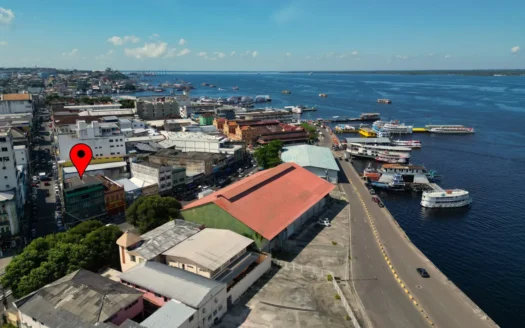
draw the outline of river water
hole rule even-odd
[[[361,112],[380,112],[383,119],[394,119],[419,127],[429,124],[462,124],[476,129],[475,135],[452,135],[414,134],[412,138],[421,140],[423,148],[412,152],[411,164],[424,164],[428,169],[436,169],[443,178],[439,185],[445,188],[460,188],[468,190],[474,199],[471,208],[444,210],[427,210],[419,205],[421,195],[414,193],[380,193],[380,197],[416,246],[497,323],[503,327],[525,327],[525,321],[525,178],[525,77],[487,77],[440,75],[376,75],[245,73],[181,73],[171,75],[150,77],[148,82],[155,84],[180,79],[191,82],[198,88],[192,91],[192,96],[228,97],[234,95],[271,95],[273,107],[302,104],[317,107],[319,111],[307,113],[304,118],[343,116],[357,117]],[[390,106],[376,103],[377,98],[390,98],[393,102]],[[213,84],[226,91],[201,86],[202,81]],[[280,94],[283,89],[291,90],[291,95]],[[326,93],[328,98],[320,98],[318,93]],[[239,90],[233,91],[232,86],[239,86]]]

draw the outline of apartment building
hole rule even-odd
[[[131,163],[131,173],[133,178],[139,179],[150,183],[154,183],[158,184],[158,192],[161,194],[166,193],[171,191],[173,186],[172,179],[172,167],[170,166],[147,162],[143,161],[144,162],[135,162]]]
[[[65,219],[67,223],[73,224],[92,219],[99,219],[106,216],[106,208],[104,196],[104,187],[101,181],[94,176],[84,175],[82,179],[78,177],[73,177],[65,180],[64,185]]]
[[[174,98],[170,97],[151,97],[153,98],[141,99],[137,100],[136,105],[137,113],[141,119],[147,120],[151,120],[171,118],[176,118],[180,117],[180,111],[178,102]]]

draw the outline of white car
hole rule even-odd
[[[323,218],[325,219],[319,219],[317,223],[322,226],[329,227],[331,226],[330,221],[329,222],[328,218]]]

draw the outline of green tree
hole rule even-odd
[[[122,104],[122,108],[135,108],[135,101],[130,99],[123,99],[118,101],[120,102],[118,103]]]
[[[271,168],[276,166],[281,163],[280,154],[282,150],[283,146],[282,141],[278,140],[273,140],[267,144],[259,147],[255,150],[254,155],[256,159],[259,166],[265,169]]]
[[[131,91],[135,91],[136,89],[135,85],[128,83],[124,85],[123,89],[126,90]]]
[[[315,127],[315,126],[308,124],[310,123],[305,122],[301,124],[301,127],[307,132],[309,139],[310,144],[316,140],[317,140],[317,131]]]
[[[89,97],[83,96],[84,97],[80,97],[79,101],[81,104],[92,105],[94,104],[94,99],[93,99]]]
[[[12,290],[15,298],[19,298],[80,268],[96,271],[107,266],[118,267],[118,249],[115,243],[122,233],[116,226],[103,226],[99,221],[87,221],[80,224],[66,232],[35,239],[25,248],[21,254],[17,255],[7,267],[5,273],[1,279],[2,285]]]
[[[128,223],[138,227],[140,233],[145,233],[173,219],[180,218],[180,210],[182,207],[180,203],[175,199],[171,197],[163,197],[156,195],[152,196],[140,197],[126,210],[126,219]]]

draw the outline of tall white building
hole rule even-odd
[[[82,143],[86,144],[91,147],[94,158],[113,157],[118,157],[126,155],[125,138],[117,124],[113,123],[101,123],[97,121],[94,121],[89,124],[82,120],[78,120],[76,126],[76,130],[74,134],[59,134],[58,139],[60,155],[60,159],[68,161],[70,160],[69,153],[71,149],[75,144]]]
[[[1,128],[0,131],[0,236],[9,236],[18,234],[20,229],[19,218],[23,216],[23,211],[26,198],[25,192],[26,188],[25,174],[25,170],[22,159],[23,158],[27,161],[27,157],[20,154],[19,155],[22,162],[20,166],[16,161],[15,150],[13,146],[13,141],[10,128]]]

